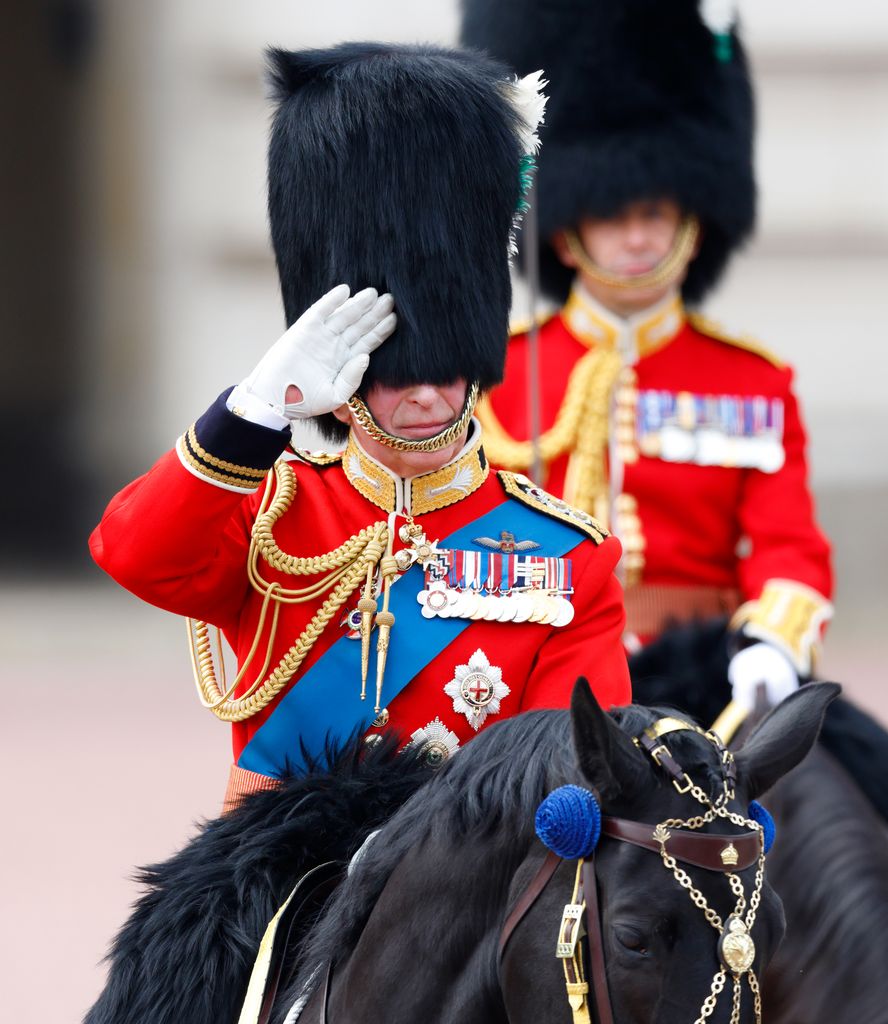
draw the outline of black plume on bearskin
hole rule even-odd
[[[83,1024],[216,1024],[237,1019],[262,934],[298,879],[309,869],[330,860],[346,863],[370,832],[386,821],[430,776],[429,766],[410,752],[396,754],[397,741],[389,737],[370,749],[360,739],[339,751],[328,750],[324,763],[313,764],[307,774],[286,780],[280,789],[251,795],[234,812],[206,823],[197,836],[166,862],[141,869],[139,879],[147,890],[112,944],[107,984]]]
[[[561,302],[566,296],[575,271],[563,267],[547,242],[557,230],[575,225],[583,215],[609,217],[630,201],[667,196],[700,218],[704,229],[701,251],[691,265],[682,290],[687,301],[696,302],[716,283],[732,251],[744,241],[754,227],[756,195],[753,162],[754,101],[745,55],[736,34],[732,35],[732,57],[724,63],[716,57],[713,35],[701,20],[696,0],[463,0],[462,43],[487,51],[524,74],[541,68],[549,83],[546,122],[542,129],[536,202],[541,243],[540,270],[542,287]]]
[[[490,388],[502,378],[511,294],[508,263],[509,234],[518,202],[521,152],[515,112],[502,87],[512,75],[505,67],[480,55],[438,48],[351,43],[324,50],[268,52],[269,76],[276,105],[269,150],[269,210],[271,229],[288,325],[330,288],[345,281],[354,291],[369,286],[395,295],[398,329],[371,358],[361,393],[377,382],[396,387],[419,383],[446,384],[463,377]],[[332,416],[319,418],[319,425],[331,438],[342,437],[342,427]]]

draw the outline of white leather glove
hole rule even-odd
[[[732,699],[750,712],[756,709],[759,686],[764,686],[766,700],[769,706],[774,706],[799,687],[799,681],[795,668],[787,657],[779,650],[769,644],[761,642],[740,650],[731,658],[728,668],[728,678],[733,690]]]
[[[393,297],[387,293],[380,296],[374,288],[368,288],[349,298],[350,286],[343,284],[331,290],[308,309],[267,352],[253,371],[233,392],[228,407],[237,401],[237,393],[262,401],[275,413],[292,421],[327,413],[348,401],[357,390],[369,363],[370,354],[392,333],[396,325]],[[301,401],[287,403],[286,396],[290,385],[301,391]]]

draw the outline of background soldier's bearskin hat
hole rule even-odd
[[[687,301],[699,300],[720,276],[730,254],[753,229],[755,213],[755,188],[752,153],[754,119],[753,96],[745,57],[732,25],[732,4],[692,0],[463,0],[462,42],[510,63],[519,73],[542,67],[549,95],[538,178],[536,206],[541,243],[540,274],[544,289],[560,301],[566,297],[574,271],[563,267],[547,242],[558,229],[575,226],[583,215],[610,217],[629,201],[668,196],[699,217],[704,231],[700,253],[691,265],[682,291]],[[699,8],[706,6],[708,28]]]
[[[462,377],[487,389],[502,379],[511,295],[508,255],[513,220],[522,195],[520,173],[528,134],[516,103],[515,75],[501,64],[470,51],[351,42],[330,49],[298,52],[268,51],[270,79],[276,104],[269,151],[269,208],[271,231],[288,325],[332,286],[345,282],[355,291],[368,286],[394,294],[399,326],[372,356],[360,393],[377,382],[396,387],[417,383],[446,384]],[[342,438],[342,426],[330,415],[317,421],[328,438]]]

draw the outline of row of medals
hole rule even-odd
[[[426,588],[417,595],[424,617],[454,618],[506,622],[531,622],[558,627],[569,625],[575,615],[574,606],[567,598],[547,588],[517,588],[504,593],[483,593],[471,587],[461,590],[449,587],[441,580],[429,582],[427,577]],[[411,523],[400,527],[399,538],[410,547],[396,553],[395,557],[402,572],[417,560],[424,568],[446,552],[427,540],[421,528]]]
[[[417,596],[423,606],[422,613],[427,618],[436,617],[508,622],[531,622],[558,627],[569,625],[574,616],[574,607],[568,599],[549,590],[541,589],[517,589],[504,594],[481,593],[471,588],[460,591],[449,587],[442,583],[433,582]]]

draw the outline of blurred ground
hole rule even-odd
[[[193,831],[195,821],[218,812],[229,763],[228,729],[198,705],[191,679],[183,622],[138,601],[95,573],[88,581],[6,586],[0,589],[0,648],[3,652],[6,714],[6,763],[11,767],[12,828],[3,847],[3,876],[7,880],[0,961],[11,969],[4,993],[5,1019],[21,1024],[79,1021],[103,985],[102,957],[138,891],[132,880],[133,867],[169,856]],[[874,527],[888,516],[888,492],[844,492],[820,499],[821,520],[836,542],[840,603],[827,648],[823,675],[841,681],[853,697],[888,722],[888,694],[886,690],[885,585],[888,544]],[[852,593],[843,588],[843,579],[863,580]]]

